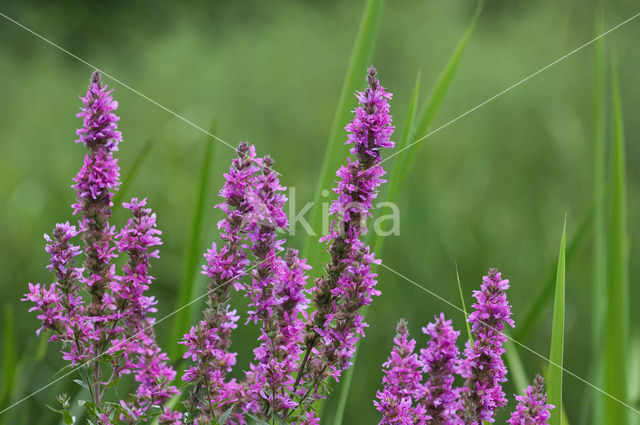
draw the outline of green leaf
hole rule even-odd
[[[464,52],[470,39],[480,15],[484,4],[483,0],[479,1],[475,12],[470,23],[445,67],[437,79],[433,89],[427,99],[418,119],[416,130],[412,139],[412,143],[427,136],[436,115],[450,87]],[[406,181],[410,170],[418,155],[420,144],[416,145],[401,151],[396,155],[401,172],[398,184],[402,187]]]
[[[228,419],[231,414],[233,410],[233,406],[232,406],[224,412],[223,413],[220,417],[219,422],[222,425],[224,425]]]
[[[556,274],[557,264],[555,260],[550,265],[542,285],[539,286],[536,292],[528,303],[526,309],[516,321],[517,325],[513,336],[515,340],[521,343],[526,343],[529,339],[538,329],[538,323],[541,318],[545,316],[547,306],[553,299],[554,287],[556,280]],[[592,227],[592,220],[594,208],[592,204],[589,209],[585,212],[576,231],[568,241],[566,253],[566,263],[570,264],[577,255],[584,242],[586,241]]]
[[[466,305],[462,289],[460,280],[458,267],[456,263],[456,275],[457,283],[461,300],[461,302],[463,313],[469,340],[472,345],[473,345],[473,339],[468,319],[468,314],[466,309]]]
[[[529,385],[530,380],[528,378],[516,345],[507,333],[507,339],[504,346],[507,363],[509,364],[508,370],[517,392],[518,393]]]
[[[2,365],[3,375],[3,383],[2,390],[0,394],[0,406],[4,406],[6,404],[10,397],[16,376],[16,361],[17,343],[15,333],[15,326],[13,318],[13,313],[11,304],[5,304],[3,311],[4,315],[3,332],[4,336],[2,345],[3,347],[3,361]]]
[[[609,241],[607,249],[607,299],[603,338],[604,345],[603,374],[604,391],[624,402],[627,402],[627,372],[623,366],[626,362],[629,321],[629,308],[627,230],[627,206],[624,133],[623,128],[623,118],[616,64],[612,62],[612,80],[613,128],[611,162],[611,191],[608,229]],[[603,404],[603,416],[608,423],[626,425],[628,418],[628,410],[624,405],[610,397],[604,397]]]
[[[115,194],[113,200],[113,205],[119,205],[127,194],[129,189],[137,174],[142,164],[148,156],[149,153],[154,143],[153,139],[148,139],[137,154],[129,171],[123,179],[121,184],[118,190]]]
[[[353,93],[364,85],[366,70],[370,65],[383,3],[383,0],[368,0],[364,11],[343,84],[337,108],[331,130],[314,198],[315,203],[311,211],[310,225],[314,232],[320,232],[322,228],[323,215],[321,210],[322,200],[322,191],[333,186],[335,172],[344,161],[343,143],[346,139],[344,128],[349,120],[354,101]],[[317,273],[321,270],[320,264],[324,263],[324,245],[320,244],[317,235],[306,235],[304,247],[304,255]]]
[[[564,342],[565,300],[565,259],[566,217],[565,217],[558,259],[557,268],[552,329],[551,341],[550,360],[547,382],[547,386],[548,402],[557,407],[551,411],[550,425],[561,425],[563,416],[562,401],[563,360]]]
[[[606,86],[605,82],[606,74],[606,61],[605,38],[601,37],[595,43],[595,67],[594,90],[594,129],[593,189],[594,203],[593,228],[593,246],[591,302],[592,306],[590,315],[591,321],[591,343],[592,355],[590,376],[597,385],[601,385],[602,375],[602,361],[601,350],[604,316],[606,309],[606,253],[605,218],[604,203],[606,183],[605,169],[606,155]],[[593,416],[593,423],[602,423],[602,397],[592,392],[587,390],[588,401],[592,403],[592,410],[585,409],[585,419],[589,411]],[[603,3],[599,2],[595,20],[594,33],[598,35],[604,33],[604,10]]]
[[[188,239],[183,261],[182,274],[176,302],[177,313],[173,321],[173,325],[167,345],[170,358],[175,358],[179,356],[180,347],[177,343],[188,330],[190,326],[192,305],[186,306],[193,296],[193,291],[197,273],[198,265],[202,258],[201,253],[202,233],[202,225],[207,195],[207,189],[210,176],[213,149],[214,145],[213,140],[207,137],[204,146],[204,154],[200,171],[200,175],[195,204],[192,210],[193,212]],[[215,134],[216,128],[213,120],[208,133]]]

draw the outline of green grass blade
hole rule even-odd
[[[517,347],[507,333],[507,340],[504,347],[509,373],[516,389],[517,395],[529,385],[530,385],[530,381],[527,376],[524,366],[519,354]]]
[[[473,339],[468,319],[468,314],[466,309],[466,305],[462,289],[460,280],[458,267],[456,263],[456,276],[459,293],[461,300],[462,309],[463,309],[464,318],[468,335],[469,340],[473,345]]]
[[[383,3],[383,0],[368,0],[362,18],[342,88],[334,120],[332,125],[319,179],[314,198],[315,203],[311,211],[310,226],[317,233],[321,232],[323,217],[321,209],[322,201],[322,190],[329,189],[333,186],[336,170],[342,165],[345,155],[342,149],[345,139],[344,128],[350,117],[350,112],[354,104],[354,92],[364,86],[366,70],[370,65]],[[325,245],[319,244],[317,235],[307,235],[304,245],[304,255],[314,268],[313,273],[320,274]]]
[[[616,68],[613,61],[612,68],[613,141],[611,156],[611,190],[608,230],[609,238],[607,262],[607,304],[605,318],[603,339],[604,343],[603,376],[604,391],[624,402],[627,402],[627,372],[624,367],[626,363],[628,331],[629,327],[628,291],[627,224],[625,151],[622,108]],[[610,397],[605,397],[603,401],[603,416],[608,423],[626,425],[628,418],[628,412],[626,407]]]
[[[210,176],[210,172],[214,142],[207,137],[204,148],[204,155],[200,172],[197,196],[195,202],[185,254],[183,261],[182,274],[176,302],[176,308],[180,308],[188,304],[191,299],[198,266],[201,260],[202,229],[203,215],[205,208],[208,184]],[[174,319],[171,335],[167,347],[170,358],[176,360],[179,352],[180,347],[177,343],[190,327],[192,305],[179,310]],[[215,134],[215,129],[212,123],[209,133]]]
[[[551,340],[550,361],[548,373],[547,384],[548,402],[557,407],[552,411],[549,425],[561,425],[563,416],[562,402],[563,398],[562,390],[563,372],[564,330],[565,314],[565,248],[566,226],[566,217],[565,219],[558,258],[555,293],[552,331]]]
[[[604,207],[603,203],[606,183],[605,172],[605,161],[606,143],[605,128],[606,124],[605,111],[605,85],[606,67],[605,44],[604,38],[599,38],[595,44],[595,74],[594,107],[595,111],[594,124],[594,170],[593,174],[594,206],[594,218],[593,222],[594,230],[593,285],[593,307],[591,316],[593,321],[592,326],[592,341],[594,352],[598,352],[600,345],[602,323],[604,312],[604,306],[606,279],[605,271],[606,257],[606,245],[604,221]],[[600,35],[603,31],[603,17],[601,12],[597,19],[595,32]]]
[[[3,372],[2,379],[2,391],[0,394],[0,406],[6,405],[10,397],[16,376],[17,344],[15,332],[15,326],[13,318],[13,310],[11,304],[5,304],[3,310],[4,319],[3,328],[4,337],[2,342],[3,350],[3,359],[2,368]]]
[[[591,351],[592,355],[590,376],[597,385],[601,384],[602,374],[601,351],[603,324],[606,305],[606,247],[604,202],[606,182],[605,171],[606,147],[606,59],[605,40],[603,36],[597,40],[594,47],[595,51],[594,100],[594,129],[593,187],[594,205],[593,232],[593,246],[591,302]],[[584,419],[587,415],[592,414],[592,423],[602,423],[602,397],[585,388],[585,395],[592,404],[592,409],[584,409]],[[594,34],[600,34],[604,32],[604,7],[600,1],[596,15],[594,30]]]
[[[417,121],[416,131],[411,139],[414,141],[424,137],[428,134],[437,113],[450,87],[464,52],[470,39],[480,15],[483,7],[484,1],[480,0],[470,23],[445,67],[437,79],[433,89],[428,97]],[[410,170],[420,151],[420,144],[400,152],[397,156],[397,161],[402,171],[400,175],[399,182],[401,188],[406,181]]]
[[[523,314],[516,321],[517,325],[513,337],[519,342],[526,343],[536,331],[540,319],[544,317],[547,305],[553,300],[554,289],[557,265],[555,261],[550,265],[542,284],[534,295],[531,301],[527,303],[527,307]],[[566,253],[566,262],[569,266],[575,257],[576,258],[580,249],[583,245],[592,228],[594,206],[592,205],[584,214],[576,231],[568,241]]]
[[[115,194],[113,200],[113,205],[119,205],[125,198],[131,185],[135,178],[141,166],[146,159],[154,143],[153,139],[148,139],[137,154],[129,171],[123,179],[121,184],[118,190]]]

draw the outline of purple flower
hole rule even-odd
[[[252,205],[247,195],[255,186],[262,159],[256,158],[255,148],[243,142],[238,147],[238,157],[233,160],[229,172],[225,174],[225,183],[219,194],[225,201],[216,206],[226,214],[225,218],[218,223],[224,245],[218,249],[215,243],[205,256],[207,263],[204,267],[203,273],[209,278],[209,296],[202,320],[187,333],[181,343],[188,347],[184,357],[193,359],[194,365],[187,369],[181,379],[194,385],[186,404],[193,416],[197,410],[197,423],[206,423],[217,418],[230,407],[246,399],[244,388],[233,379],[227,381],[226,376],[235,363],[236,353],[229,352],[231,330],[236,327],[238,317],[235,310],[229,308],[230,288],[241,289],[245,287],[239,280],[245,274],[249,262],[244,251],[246,246],[247,232],[251,232],[252,226],[247,227],[246,217],[252,209]],[[234,423],[244,423],[240,411],[234,411],[230,419]]]
[[[112,241],[115,231],[109,224],[113,193],[119,186],[119,168],[112,152],[117,150],[118,143],[122,141],[121,133],[117,129],[118,117],[112,112],[119,106],[113,99],[109,90],[102,84],[99,72],[94,71],[86,96],[81,98],[85,107],[77,116],[83,119],[83,127],[76,132],[79,136],[78,143],[82,142],[89,150],[85,157],[83,166],[74,179],[75,183],[73,187],[77,193],[77,202],[73,205],[74,214],[82,213],[80,228],[85,245],[85,268],[89,275],[83,280],[94,300],[90,308],[92,315],[99,316],[102,312],[102,299],[108,287],[115,278],[112,261],[116,256]]]
[[[511,309],[506,297],[506,291],[509,287],[509,281],[501,278],[501,273],[494,269],[490,269],[488,275],[484,277],[480,292],[475,290],[473,295],[477,301],[473,305],[475,310],[469,316],[468,321],[472,324],[473,344],[468,341],[460,367],[460,373],[466,380],[462,395],[465,423],[475,423],[481,420],[493,422],[495,410],[505,406],[507,402],[501,384],[506,381],[507,370],[501,357],[504,352],[503,345],[507,337],[502,333],[505,323],[514,326],[514,322],[511,318]]]
[[[516,395],[515,397],[518,402],[516,411],[512,412],[510,419],[506,422],[512,425],[540,425],[547,424],[550,417],[550,411],[555,407],[550,404],[546,404],[546,393],[544,389],[544,380],[540,375],[536,375],[533,384],[527,388],[524,395]]]
[[[454,375],[456,371],[459,353],[456,342],[460,332],[454,330],[451,320],[446,320],[442,312],[439,317],[435,316],[435,322],[427,325],[422,331],[431,337],[426,348],[420,350],[420,359],[424,367],[424,372],[428,374],[421,402],[429,424],[456,425],[464,425],[457,414],[460,408],[459,395],[459,389],[453,388],[454,380]]]
[[[307,350],[310,354],[308,372],[299,374],[315,387],[314,398],[322,397],[322,390],[317,391],[318,385],[330,377],[338,379],[342,371],[350,366],[357,342],[364,334],[365,323],[359,309],[372,303],[372,298],[381,292],[375,289],[377,275],[371,271],[371,265],[379,263],[370,249],[360,238],[366,233],[366,220],[371,216],[372,202],[376,197],[385,172],[380,164],[382,148],[390,148],[394,145],[389,139],[393,131],[388,101],[392,95],[381,86],[373,67],[368,70],[366,91],[357,94],[360,105],[355,111],[355,119],[345,127],[349,134],[347,144],[352,144],[351,153],[356,156],[337,171],[338,187],[334,190],[337,196],[330,209],[336,220],[331,224],[330,233],[321,239],[329,244],[330,262],[325,268],[326,274],[316,282],[314,301],[316,308],[309,320],[309,337],[306,342]],[[302,363],[302,373],[307,365]]]
[[[156,216],[146,205],[146,199],[140,200],[134,198],[129,202],[122,205],[133,214],[118,236],[117,247],[120,252],[129,254],[129,261],[123,266],[124,276],[111,284],[113,304],[106,306],[116,311],[116,316],[122,319],[119,329],[123,334],[123,339],[113,341],[112,350],[121,350],[125,369],[118,372],[124,373],[131,370],[139,384],[136,392],[137,400],[128,407],[133,412],[146,412],[150,406],[161,405],[178,392],[176,387],[171,384],[176,374],[175,370],[170,366],[168,357],[157,345],[153,329],[154,319],[149,315],[157,310],[153,306],[157,303],[153,297],[145,295],[153,279],[149,272],[149,258],[159,258],[158,250],[152,248],[162,244],[160,237],[161,231],[156,228]]]
[[[383,417],[380,424],[413,424],[416,412],[412,405],[423,391],[420,382],[422,365],[418,357],[414,352],[416,343],[415,339],[409,339],[409,335],[406,321],[402,320],[397,324],[397,333],[394,339],[394,346],[389,357],[383,365],[384,370],[383,389],[377,392],[378,401],[374,401],[377,410],[381,412]]]

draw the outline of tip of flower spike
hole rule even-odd
[[[242,141],[238,146],[237,150],[237,154],[240,159],[243,159],[249,151],[250,149],[249,143],[245,141]]]
[[[408,334],[408,324],[406,320],[404,319],[400,319],[397,324],[396,330],[398,335]]]
[[[369,86],[373,89],[376,89],[378,81],[377,80],[377,72],[374,66],[373,65],[368,68],[367,73],[367,82]]]
[[[101,86],[102,82],[101,81],[101,74],[97,69],[92,73],[91,80],[91,84],[96,84],[100,86]]]
[[[497,268],[490,268],[488,273],[488,277],[493,280],[498,274],[499,272]]]

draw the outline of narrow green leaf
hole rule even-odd
[[[603,377],[604,391],[624,402],[627,402],[627,371],[623,367],[626,363],[628,331],[629,327],[628,284],[627,219],[625,148],[623,126],[623,115],[615,60],[612,64],[612,82],[613,128],[611,162],[611,193],[609,211],[608,233],[609,237],[607,261],[607,300],[603,338],[604,344]],[[628,409],[619,402],[610,397],[605,397],[603,401],[603,416],[608,423],[625,425],[628,419]]]
[[[505,352],[509,373],[516,389],[516,393],[520,394],[530,383],[516,345],[507,333],[507,340],[505,343]]]
[[[593,246],[591,302],[591,367],[590,376],[596,385],[601,385],[602,377],[602,361],[601,350],[604,315],[606,308],[606,247],[604,202],[606,182],[605,172],[606,152],[606,80],[606,61],[605,38],[601,37],[595,42],[594,106],[594,130],[593,187],[594,206],[593,229]],[[592,409],[584,409],[584,420],[590,413],[593,419],[591,423],[602,423],[602,397],[585,388],[585,395],[592,404]],[[597,35],[604,33],[604,6],[602,1],[598,4],[593,32]]]
[[[199,262],[201,261],[202,222],[206,201],[213,149],[214,145],[213,141],[207,136],[204,146],[204,154],[200,171],[198,189],[191,221],[189,234],[183,261],[182,274],[175,307],[179,310],[174,319],[171,335],[167,345],[170,358],[174,359],[178,356],[180,347],[177,343],[189,328],[191,319],[191,306],[184,307],[191,299]],[[216,130],[213,120],[208,133],[215,134]]]
[[[564,332],[565,310],[565,248],[566,226],[566,218],[565,218],[559,252],[557,267],[552,330],[551,340],[550,361],[548,373],[547,384],[548,402],[557,407],[552,410],[549,425],[561,425],[563,414],[562,404],[563,396],[562,392],[563,370]]]
[[[514,339],[522,343],[526,343],[529,339],[537,330],[539,320],[546,315],[546,307],[553,299],[557,265],[555,260],[550,265],[542,285],[538,286],[537,292],[533,295],[532,300],[527,303],[526,309],[522,315],[516,321],[518,325],[514,331]],[[592,204],[588,211],[585,212],[576,231],[568,241],[566,253],[566,263],[571,264],[572,260],[576,257],[580,249],[590,233],[592,226],[594,207]]]
[[[146,159],[154,143],[153,139],[148,139],[137,154],[131,167],[125,177],[123,177],[122,182],[118,190],[115,194],[113,200],[113,205],[119,205],[128,193],[129,188],[134,180],[142,164]]]
[[[484,4],[484,0],[480,0],[470,23],[445,67],[437,79],[433,89],[428,97],[417,121],[417,126],[413,137],[411,138],[412,142],[427,136],[436,115],[450,87],[464,52],[470,39],[480,15]],[[421,144],[417,144],[412,147],[399,152],[397,156],[397,161],[402,171],[400,175],[398,184],[402,187],[405,183],[411,169],[420,151]]]
[[[2,391],[0,394],[0,406],[4,406],[10,398],[15,379],[17,344],[15,332],[15,326],[13,316],[13,310],[11,304],[6,303],[3,309],[4,316],[3,331],[4,336],[2,345],[3,347],[3,359],[2,368],[3,372]]]
[[[343,143],[346,139],[343,130],[349,120],[350,112],[353,107],[353,93],[362,87],[365,81],[366,68],[370,65],[376,37],[379,19],[382,10],[383,0],[368,0],[364,11],[343,84],[334,120],[332,126],[314,198],[315,203],[311,211],[310,225],[314,232],[318,233],[322,231],[323,214],[321,210],[322,198],[322,191],[330,189],[333,185],[336,171],[344,160]],[[318,242],[318,237],[317,235],[307,235],[304,246],[304,254],[310,265],[314,266],[315,273],[319,273],[324,255],[324,246]]]
[[[473,345],[473,339],[468,319],[468,314],[466,309],[466,305],[463,292],[462,290],[458,267],[456,263],[456,275],[457,283],[461,300],[462,309],[463,309],[464,318],[468,335],[469,340]]]

